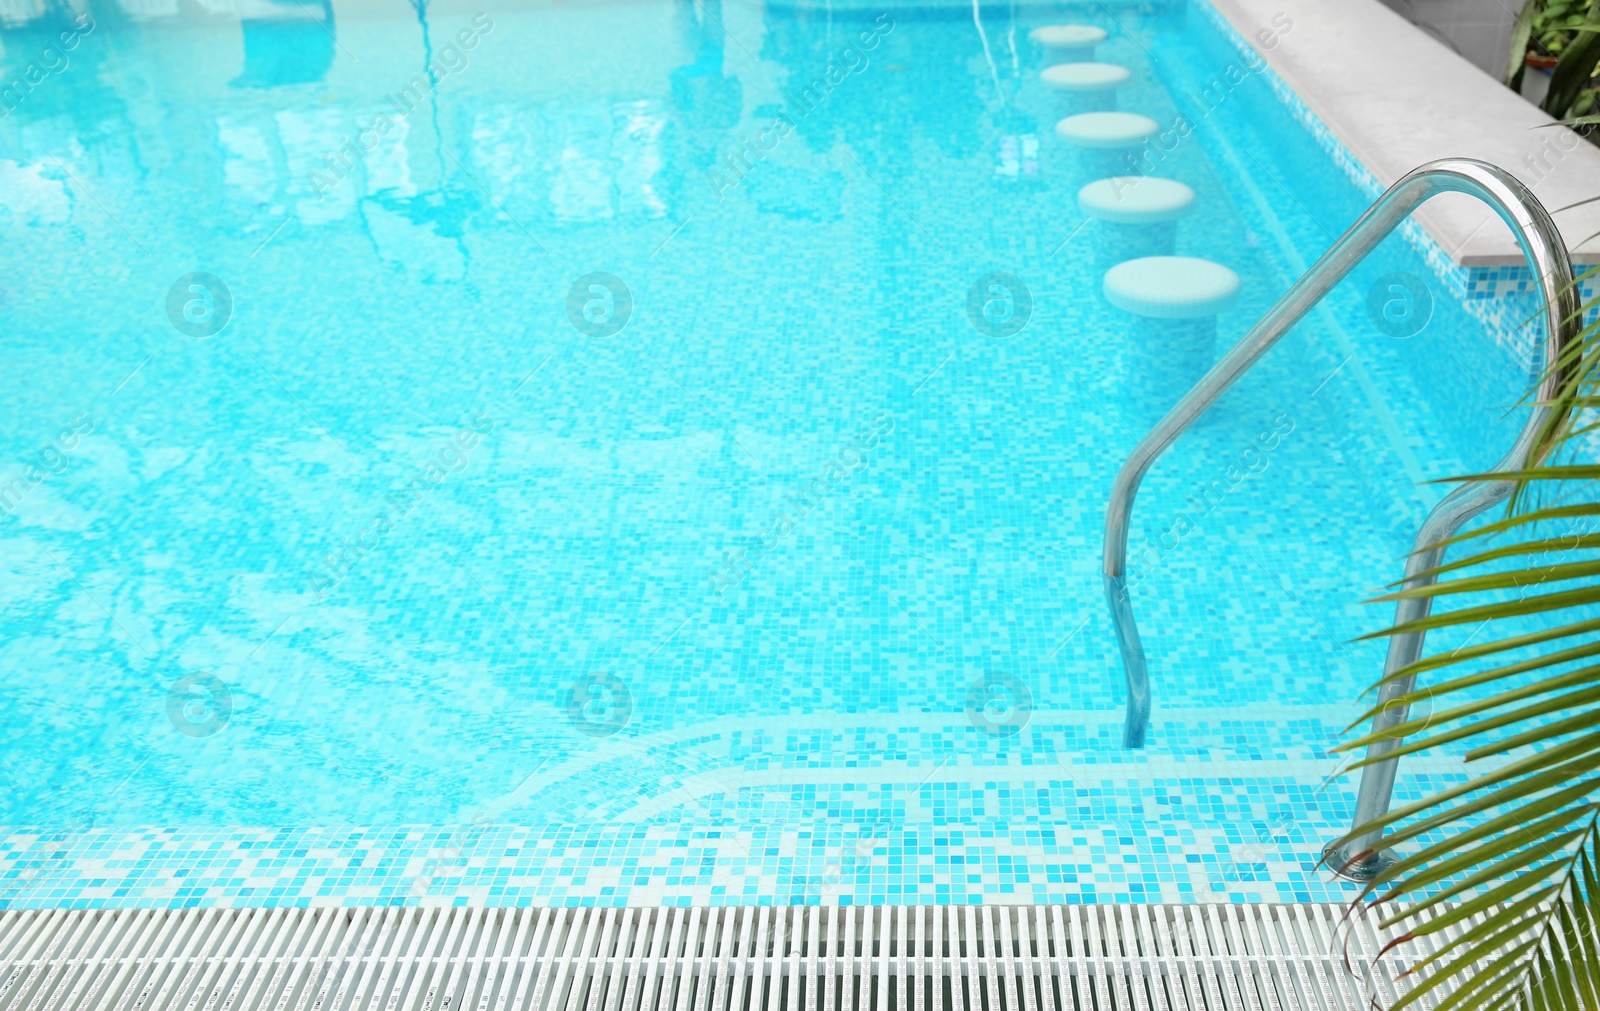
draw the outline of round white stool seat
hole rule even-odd
[[[1056,64],[1040,72],[1040,79],[1048,87],[1057,91],[1074,93],[1110,91],[1129,81],[1131,74],[1126,68],[1113,64],[1090,62]]]
[[[1104,41],[1108,37],[1106,31],[1097,27],[1085,25],[1052,25],[1036,28],[1030,32],[1029,37],[1033,42],[1047,49],[1070,48],[1074,49],[1094,46]]]
[[[1083,214],[1098,220],[1120,224],[1154,224],[1179,220],[1192,210],[1195,199],[1195,192],[1186,185],[1176,181],[1153,177],[1133,176],[1119,176],[1090,182],[1078,192],[1078,207]]]
[[[1089,112],[1067,117],[1057,123],[1055,131],[1058,138],[1077,147],[1099,149],[1114,149],[1136,147],[1158,133],[1160,128],[1157,122],[1145,116],[1123,112]]]
[[[1192,319],[1214,316],[1232,306],[1237,300],[1240,288],[1239,276],[1227,267],[1204,259],[1174,256],[1157,256],[1132,260],[1113,266],[1105,275],[1103,285],[1106,298],[1112,305],[1138,316],[1159,319]]]

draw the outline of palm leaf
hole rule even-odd
[[[1526,57],[1532,31],[1533,18],[1540,6],[1540,0],[1527,0],[1521,12],[1516,18],[1505,81],[1509,86],[1517,87],[1526,64]]]
[[[1384,684],[1439,668],[1463,663],[1496,653],[1522,649],[1559,639],[1600,630],[1600,618],[1555,628],[1462,648],[1448,653],[1425,657],[1385,677],[1368,692],[1375,691]]]
[[[1456,535],[1442,545],[1455,553],[1375,598],[1376,602],[1427,600],[1428,614],[1362,638],[1460,628],[1475,640],[1454,650],[1441,648],[1380,679],[1372,690],[1407,686],[1403,694],[1379,698],[1358,724],[1398,706],[1430,705],[1431,714],[1410,713],[1400,724],[1353,736],[1337,750],[1354,753],[1385,741],[1387,746],[1352,763],[1350,769],[1439,749],[1465,754],[1469,780],[1403,805],[1336,841],[1333,851],[1376,833],[1375,849],[1413,848],[1363,887],[1354,906],[1382,907],[1381,928],[1399,930],[1390,948],[1427,938],[1427,949],[1404,974],[1413,987],[1391,1009],[1432,1006],[1439,1011],[1593,1011],[1600,1008],[1600,662],[1600,472],[1586,446],[1600,430],[1600,325],[1590,324],[1556,366],[1562,374],[1533,463],[1519,471],[1451,479],[1511,481],[1514,489],[1505,515]],[[1600,46],[1598,37],[1586,32],[1571,48]],[[1600,23],[1599,0],[1589,12],[1590,24]]]
[[[1571,41],[1561,55],[1554,71],[1542,108],[1557,120],[1563,118],[1600,63],[1600,4],[1591,4],[1585,24],[1577,28],[1577,37]]]

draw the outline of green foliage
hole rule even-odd
[[[1526,0],[1525,5],[1515,19],[1506,74],[1506,84],[1513,88],[1519,88],[1525,70],[1527,54],[1534,35],[1544,0]]]
[[[1431,704],[1432,715],[1417,716],[1381,735],[1368,734],[1341,746],[1344,751],[1362,750],[1382,738],[1405,737],[1397,757],[1446,746],[1465,748],[1470,781],[1403,807],[1345,837],[1341,844],[1381,827],[1379,849],[1413,845],[1421,847],[1367,885],[1359,900],[1394,904],[1382,925],[1402,928],[1401,940],[1430,937],[1436,950],[1409,970],[1415,987],[1394,1009],[1436,1000],[1440,1011],[1574,1011],[1600,1008],[1600,618],[1600,468],[1580,456],[1581,443],[1600,428],[1600,333],[1590,324],[1560,366],[1565,373],[1533,467],[1511,475],[1517,489],[1505,517],[1445,542],[1466,555],[1430,571],[1439,581],[1428,587],[1397,588],[1378,601],[1428,596],[1437,607],[1427,619],[1375,633],[1383,637],[1412,629],[1475,631],[1465,646],[1427,656],[1380,681],[1380,685],[1419,674],[1417,688],[1390,705]],[[1439,610],[1465,593],[1468,605]]]
[[[1528,5],[1535,8],[1532,17],[1532,32],[1537,42],[1539,52],[1559,57],[1575,37],[1577,31],[1585,24],[1591,5],[1587,0],[1549,0],[1549,2]]]
[[[1525,72],[1526,58],[1529,52],[1558,59],[1548,91],[1541,107],[1557,118],[1590,115],[1597,107],[1594,77],[1600,62],[1600,0],[1527,0],[1516,19],[1507,71],[1507,84],[1518,88]]]

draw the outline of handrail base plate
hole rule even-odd
[[[1322,851],[1322,863],[1337,877],[1343,880],[1363,884],[1371,881],[1400,861],[1400,857],[1393,849],[1386,849],[1355,860],[1347,851],[1350,844],[1335,850],[1336,840],[1327,844]]]

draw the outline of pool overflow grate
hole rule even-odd
[[[1433,949],[1412,946],[1372,963],[1385,938],[1367,922],[1341,921],[1342,906],[1283,905],[960,906],[636,908],[591,909],[379,908],[9,911],[0,913],[0,1011],[166,1011],[413,1009],[420,1011],[1148,1011],[1362,1011],[1391,1004],[1403,991],[1393,980],[1404,965]]]

